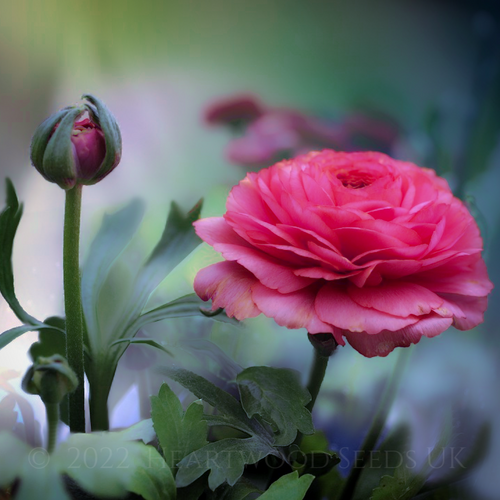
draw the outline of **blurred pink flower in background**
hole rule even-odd
[[[210,125],[220,125],[237,126],[249,123],[259,118],[265,113],[266,109],[258,100],[259,99],[251,94],[241,94],[225,99],[216,101],[206,109],[204,114],[205,122]]]
[[[452,325],[461,330],[468,330],[482,322],[488,295],[492,288],[481,253],[482,240],[476,223],[462,202],[453,196],[446,181],[428,169],[420,168],[411,163],[394,160],[381,153],[345,153],[327,150],[307,154],[248,175],[229,194],[225,216],[203,219],[195,223],[197,234],[227,259],[201,270],[194,281],[195,290],[203,300],[212,299],[214,309],[223,307],[228,315],[241,320],[262,313],[289,328],[306,328],[311,334],[331,332],[339,344],[345,345],[344,337],[354,348],[367,357],[385,356],[397,347],[419,342],[422,336],[435,337]]]
[[[322,118],[292,109],[263,106],[258,99],[250,94],[243,94],[217,101],[207,108],[204,116],[205,122],[211,125],[226,125],[239,134],[228,143],[225,153],[229,162],[254,170],[258,170],[272,163],[317,149],[330,148],[346,151],[375,150],[389,153],[402,134],[401,128],[395,120],[387,114],[372,110],[350,112],[338,120]]]

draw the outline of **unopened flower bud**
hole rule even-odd
[[[97,98],[91,95],[84,95],[85,103],[79,106],[66,107],[46,119],[37,129],[32,139],[31,146],[31,159],[32,163],[45,179],[58,185],[65,190],[73,188],[76,184],[89,185],[97,183],[111,172],[119,164],[122,149],[121,136],[116,120],[104,104]],[[88,117],[80,118],[86,113]]]
[[[74,391],[78,385],[78,380],[76,374],[69,366],[65,358],[57,354],[49,357],[38,357],[34,363],[28,370],[25,375],[22,382],[22,387],[25,392],[32,394],[39,395],[45,404],[59,404],[65,395]]]

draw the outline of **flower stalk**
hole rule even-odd
[[[78,185],[66,191],[63,251],[64,296],[66,320],[66,356],[69,364],[77,376],[79,384],[75,391],[69,395],[69,424],[71,432],[85,432],[84,389],[84,361],[83,338],[83,322],[80,281],[79,251],[82,185]]]

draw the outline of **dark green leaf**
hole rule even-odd
[[[233,422],[235,427],[251,435],[255,434],[255,429],[252,423],[245,413],[237,400],[229,394],[202,377],[184,369],[163,367],[159,371],[171,378],[189,390],[197,397],[208,403],[215,408],[226,418],[228,422]]]
[[[193,222],[198,219],[201,209],[201,200],[188,214],[184,214],[176,203],[172,202],[164,231],[159,241],[146,263],[140,271],[135,283],[133,293],[127,315],[119,325],[114,334],[115,338],[123,337],[142,312],[149,298],[153,292],[171,271],[193,250],[199,245],[200,241],[194,230]],[[127,337],[133,336],[127,333]]]
[[[141,338],[127,338],[123,339],[119,339],[111,343],[111,346],[121,343],[127,343],[127,345],[132,344],[144,344],[158,349],[172,356],[174,355],[167,349],[157,341],[153,339]]]
[[[144,211],[144,204],[138,200],[134,200],[124,208],[113,214],[104,216],[101,228],[90,246],[89,253],[82,271],[82,303],[91,351],[94,351],[104,343],[106,338],[100,330],[97,314],[97,308],[100,292],[109,273],[111,266],[126,247],[137,230],[141,221]]]
[[[305,496],[314,478],[312,475],[306,474],[300,477],[296,471],[282,477],[272,484],[269,488],[259,499],[264,500],[302,500]]]
[[[7,177],[6,182],[6,206],[0,214],[0,292],[3,296],[8,304],[19,320],[25,323],[33,325],[41,324],[41,322],[27,313],[21,306],[15,294],[12,261],[12,255],[14,239],[23,211],[23,206],[19,202],[12,182]]]
[[[314,430],[311,414],[305,407],[311,398],[307,390],[301,386],[298,372],[289,369],[275,368],[261,366],[259,367],[250,367],[239,373],[236,379],[240,393],[242,406],[249,418],[258,415],[271,425],[275,434],[275,443],[280,446],[287,446],[295,440],[298,430],[303,434],[312,434]]]
[[[211,470],[208,481],[210,489],[214,490],[226,481],[230,485],[234,485],[243,473],[245,465],[255,463],[271,454],[277,455],[276,449],[256,437],[244,439],[224,439],[209,444],[185,457],[178,465],[178,470],[176,478],[177,486],[181,487],[189,485],[207,471]]]
[[[208,428],[207,424],[203,419],[203,408],[201,404],[193,403],[184,412],[178,398],[171,390],[167,384],[163,384],[157,396],[151,396],[151,403],[153,424],[161,446],[165,460],[175,475],[177,471],[177,463],[191,453],[207,444],[207,434]]]

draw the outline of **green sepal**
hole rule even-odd
[[[43,171],[43,160],[45,151],[54,128],[74,107],[70,107],[66,107],[55,113],[42,122],[33,135],[30,148],[30,155],[32,163],[45,178]]]
[[[24,391],[30,394],[39,395],[45,404],[60,404],[65,395],[74,391],[78,385],[78,378],[64,357],[58,354],[48,357],[38,357],[32,366],[29,367],[22,381],[22,387]]]
[[[122,151],[122,140],[120,130],[116,121],[113,115],[102,101],[96,97],[90,94],[84,94],[81,98],[90,101],[91,105],[85,104],[85,107],[94,122],[101,128],[104,135],[106,148],[106,155],[98,171],[96,172],[91,181],[81,182],[84,184],[94,184],[98,182],[110,172],[120,162]]]
[[[86,109],[82,107],[74,107],[67,111],[54,132],[47,145],[43,157],[43,163],[40,172],[48,181],[58,184],[62,189],[67,190],[73,188],[77,180],[76,168],[71,137],[75,122]]]

